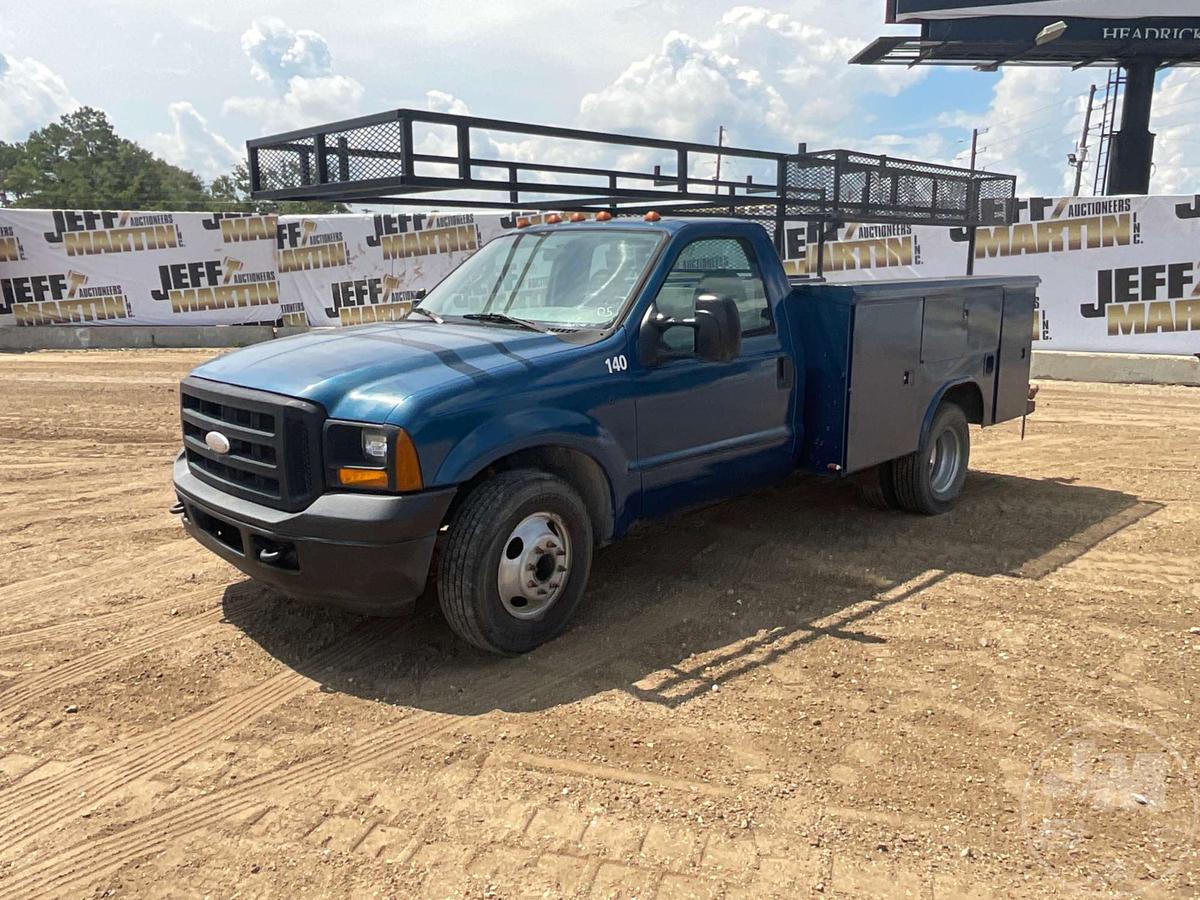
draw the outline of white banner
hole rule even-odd
[[[275,260],[276,217],[199,213],[0,209],[0,325],[92,324],[143,325],[272,323],[280,318]]]
[[[1016,225],[977,229],[975,275],[1036,275],[1042,277],[1035,337],[1040,349],[1189,355],[1200,353],[1200,197],[1028,198],[1020,200]],[[823,250],[825,276],[831,281],[959,276],[966,273],[969,235],[963,230],[926,227],[851,224],[839,229]],[[791,274],[816,273],[817,228],[792,225],[788,230],[786,266]]]
[[[234,217],[187,213],[116,213],[0,210],[0,324],[224,324],[257,322],[304,325],[343,325],[394,319],[483,244],[512,227],[513,216],[475,214],[299,216]],[[1200,197],[1030,198],[1019,201],[1018,223],[976,232],[976,275],[1038,275],[1043,279],[1035,335],[1041,349],[1191,355],[1200,351]],[[830,281],[961,276],[966,272],[969,235],[960,230],[926,227],[848,224],[825,242],[823,271]],[[786,232],[785,266],[791,274],[816,274],[817,227],[793,224]]]
[[[284,324],[349,325],[403,318],[418,299],[491,238],[501,234],[508,219],[498,215],[428,215],[383,214],[377,215],[283,216],[279,219],[278,264]]]

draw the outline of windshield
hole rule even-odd
[[[467,260],[419,302],[421,308],[445,317],[485,314],[501,314],[555,327],[578,328],[603,328],[611,325],[640,281],[663,236],[659,233],[624,231],[613,229],[572,229],[563,231],[521,234],[492,241]]]

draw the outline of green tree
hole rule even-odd
[[[4,182],[4,177],[16,164],[20,156],[20,147],[0,141],[0,205],[9,205],[10,201]]]
[[[346,204],[326,202],[272,202],[251,200],[247,167],[243,163],[208,186],[195,174],[163,161],[134,142],[118,136],[103,111],[84,107],[29,135],[24,142],[9,144],[0,141],[0,205],[28,208],[75,208],[145,210],[208,210],[268,213],[318,214],[350,211]]]
[[[292,214],[324,214],[349,212],[350,208],[346,204],[324,201],[287,201],[283,202],[254,200],[250,198],[250,181],[248,169],[245,163],[240,163],[233,171],[214,180],[211,186],[212,199],[225,207],[265,214],[269,213]]]
[[[40,208],[192,209],[209,207],[212,197],[202,180],[194,174],[163,161],[135,143],[117,135],[103,112],[86,106],[29,135],[25,142],[0,146],[0,200],[17,207]]]

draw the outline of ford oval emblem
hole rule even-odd
[[[219,454],[227,454],[231,448],[230,440],[222,433],[215,431],[210,431],[205,436],[205,443],[210,449]]]

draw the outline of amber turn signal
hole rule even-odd
[[[340,485],[348,487],[388,489],[389,485],[388,472],[383,469],[369,469],[350,467],[342,467],[337,470]]]
[[[419,459],[416,449],[411,439],[405,431],[399,430],[396,435],[395,454],[394,458],[395,490],[404,492],[422,490],[423,483]]]

